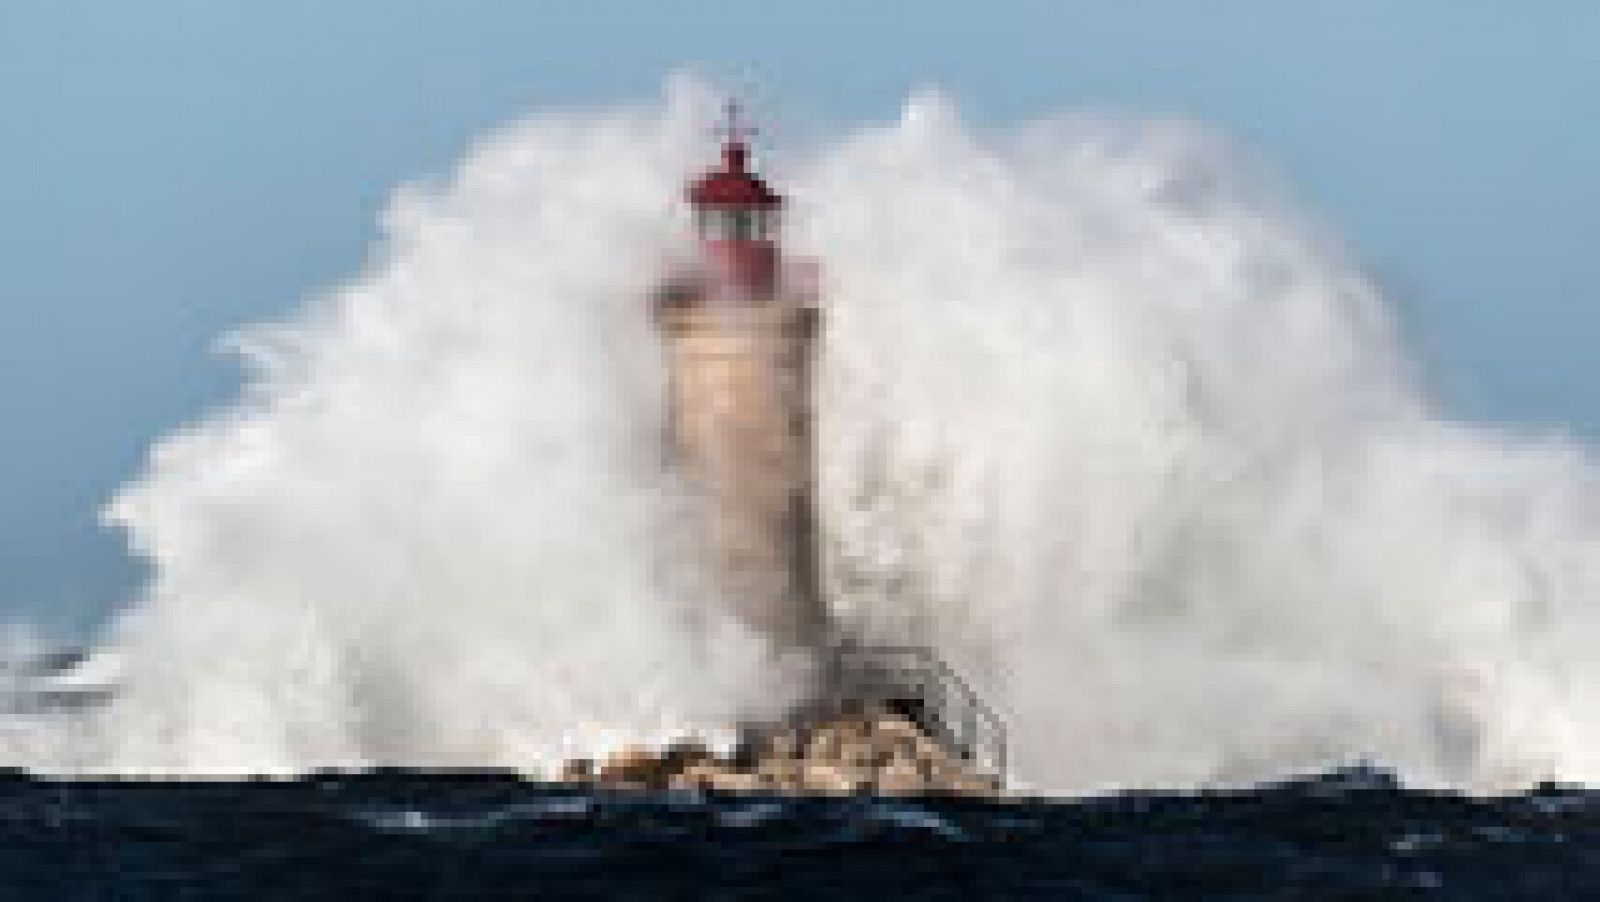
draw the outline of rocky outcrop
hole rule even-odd
[[[630,746],[601,761],[576,760],[568,763],[561,776],[562,781],[622,789],[665,790],[669,789],[802,794],[912,795],[928,794],[994,795],[1000,792],[999,780],[977,771],[949,753],[910,720],[881,706],[873,705],[794,723],[750,729],[732,755],[718,756],[698,742],[681,742],[660,751]]]

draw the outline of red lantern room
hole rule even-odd
[[[755,131],[741,123],[739,104],[730,101],[726,107],[726,120],[720,130],[723,138],[721,167],[706,173],[690,185],[687,197],[694,211],[696,231],[702,246],[711,282],[709,294],[739,300],[760,300],[773,296],[778,288],[779,252],[776,240],[782,198],[749,169],[748,137]]]

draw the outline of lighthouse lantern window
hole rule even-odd
[[[776,223],[775,211],[752,208],[711,208],[702,210],[697,214],[698,228],[703,238],[713,240],[752,241],[769,239]]]

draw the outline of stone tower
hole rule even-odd
[[[825,613],[817,588],[813,525],[810,370],[819,317],[814,301],[814,269],[787,261],[780,252],[778,229],[782,199],[749,169],[748,130],[739,125],[737,105],[729,104],[720,165],[691,183],[688,194],[696,229],[696,258],[661,284],[653,301],[667,368],[667,425],[669,456],[691,487],[698,507],[695,526],[708,569],[735,616],[769,636],[779,647],[812,646],[825,640]]]

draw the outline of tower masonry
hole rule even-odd
[[[706,567],[735,616],[782,646],[813,645],[824,640],[826,615],[817,589],[813,531],[813,457],[811,419],[811,362],[820,319],[815,302],[815,269],[808,260],[786,260],[779,247],[779,225],[783,199],[749,168],[749,130],[739,124],[737,106],[729,104],[720,165],[692,182],[688,190],[696,237],[695,257],[666,278],[654,295],[654,315],[663,339],[667,379],[667,441],[670,460],[690,485],[697,507],[695,524]]]

